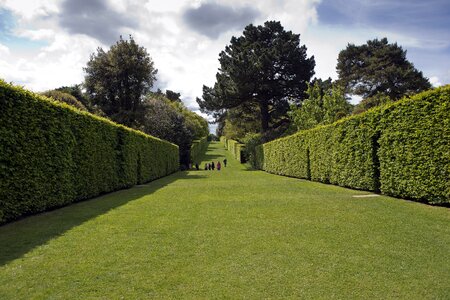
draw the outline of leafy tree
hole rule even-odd
[[[191,133],[193,139],[199,139],[209,135],[209,126],[207,121],[202,117],[186,108],[182,102],[171,102],[170,104],[175,110],[183,115],[185,119],[186,125],[188,129]]]
[[[322,124],[329,124],[333,123],[338,120],[347,116],[352,112],[353,106],[349,103],[345,97],[344,91],[341,87],[337,85],[333,85],[329,91],[323,95],[323,107],[324,115],[323,119]]]
[[[292,106],[289,114],[297,128],[297,130],[303,130],[311,128],[321,124],[330,124],[350,114],[352,106],[346,99],[342,88],[335,84],[331,84],[331,79],[327,80],[328,81],[315,80],[314,84],[310,84],[307,91],[308,97],[299,107]]]
[[[89,108],[92,104],[90,100],[84,92],[83,92],[81,84],[76,84],[72,86],[63,86],[55,89],[55,91],[58,91],[70,94],[74,97],[86,107]]]
[[[359,95],[365,98],[373,97],[378,94],[383,94],[394,100],[398,99],[405,95],[412,94],[431,88],[429,81],[423,76],[422,72],[418,71],[411,62],[406,59],[406,51],[396,44],[389,44],[387,38],[380,39],[368,40],[367,43],[357,47],[353,44],[348,44],[347,48],[341,51],[338,57],[337,71],[339,78],[339,82],[345,89],[347,93]]]
[[[379,93],[375,95],[374,96],[363,99],[362,101],[355,106],[352,113],[354,114],[358,114],[366,111],[374,107],[382,105],[392,101],[389,97],[381,93]]]
[[[144,100],[143,107],[145,108],[144,121],[141,126],[140,129],[146,133],[171,142],[180,146],[188,146],[191,142],[193,137],[192,133],[187,128],[185,119],[182,113],[181,113],[174,108],[167,99],[161,98],[160,99],[149,96]]]
[[[98,48],[96,53],[92,54],[85,70],[86,74],[85,79],[85,85],[87,93],[92,100],[94,104],[99,105],[102,110],[114,121],[131,127],[135,126],[140,113],[143,112],[141,108],[144,95],[148,92],[153,85],[157,71],[151,58],[147,52],[146,49],[138,45],[130,35],[130,40],[123,40],[122,38],[106,52],[102,48]]]
[[[233,108],[228,110],[224,120],[223,135],[231,139],[237,140],[241,140],[247,133],[256,133],[261,131],[261,126],[259,118],[259,106],[255,104],[249,103],[245,103],[239,107]]]
[[[203,99],[196,98],[203,112],[212,113],[217,120],[229,109],[241,107],[245,104],[256,105],[259,109],[258,113],[262,132],[266,132],[271,128],[277,127],[289,120],[286,116],[290,102],[300,103],[303,98],[308,83],[314,73],[315,62],[313,57],[307,58],[306,47],[300,45],[300,36],[284,29],[279,22],[269,21],[262,26],[255,26],[251,24],[246,27],[241,37],[232,37],[230,44],[219,55],[220,68],[216,76],[216,82],[213,87],[203,86]]]
[[[146,133],[171,142],[179,146],[180,154],[180,164],[187,165],[190,159],[190,149],[193,140],[202,138],[209,135],[208,122],[203,118],[197,114],[187,109],[182,102],[174,102],[166,97],[161,93],[149,93],[145,98],[142,105],[143,111],[143,115],[140,119],[140,124],[137,128]]]
[[[165,93],[166,98],[172,101],[182,102],[181,101],[180,96],[182,95],[180,94],[170,90],[166,90],[166,95]]]
[[[47,92],[51,92],[55,91],[57,92],[61,92],[72,95],[74,97],[91,113],[99,116],[106,117],[107,117],[105,113],[96,105],[93,104],[92,101],[88,95],[84,92],[81,84],[74,84],[76,85],[68,86],[63,86],[51,91],[47,91]]]
[[[70,94],[56,90],[52,90],[41,93],[41,94],[45,96],[53,99],[57,101],[62,102],[77,108],[78,109],[84,111],[88,111],[88,109],[76,98]]]
[[[153,97],[150,95],[143,101],[144,113],[139,129],[144,132],[151,135],[171,142],[179,146],[180,162],[181,164],[185,165],[189,163],[189,151],[193,138],[193,134],[187,127],[185,117],[171,105],[170,100],[163,98]]]

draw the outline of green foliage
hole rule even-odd
[[[215,141],[219,141],[219,140],[215,134],[208,134],[207,140],[208,142]]]
[[[346,99],[343,90],[339,86],[331,84],[331,79],[324,82],[324,83],[316,79],[315,83],[309,85],[307,92],[308,98],[304,101],[298,109],[295,105],[291,105],[291,110],[289,114],[293,122],[296,126],[298,130],[302,130],[309,129],[321,124],[330,124],[350,114],[352,106]]]
[[[200,163],[201,159],[204,155],[207,149],[209,144],[208,137],[205,137],[199,140],[194,140],[190,149],[191,162],[194,163]]]
[[[102,48],[98,48],[97,53],[92,54],[85,70],[86,74],[85,79],[85,85],[87,92],[94,104],[99,106],[111,120],[127,126],[135,126],[141,110],[142,98],[150,89],[153,85],[157,71],[151,58],[144,47],[139,47],[131,36],[129,40],[123,40],[122,37],[106,53]]]
[[[379,93],[375,95],[374,96],[363,99],[355,106],[352,112],[352,114],[358,114],[366,111],[372,108],[379,106],[384,105],[392,101],[389,97],[381,93]]]
[[[93,104],[91,99],[88,95],[83,89],[81,84],[74,84],[76,85],[68,86],[63,86],[53,90],[47,92],[61,92],[72,95],[79,102],[91,113],[97,115],[97,116],[106,117],[106,115],[99,107],[99,106]]]
[[[431,85],[421,72],[416,69],[413,64],[406,59],[406,51],[396,44],[389,44],[387,38],[380,39],[368,40],[367,43],[357,47],[353,44],[348,44],[347,48],[339,53],[337,68],[340,83],[348,93],[353,94],[360,95],[364,98],[372,97],[380,93],[385,95],[394,100],[397,100],[406,95],[414,94],[431,88]]]
[[[260,110],[258,106],[252,105],[242,105],[242,106],[234,108],[228,110],[223,119],[224,125],[223,124],[222,134],[231,139],[239,140],[249,133],[256,133],[261,131],[261,125],[257,115],[258,115]]]
[[[171,101],[181,102],[181,98],[180,100],[181,94],[170,90],[166,90],[165,97]]]
[[[228,109],[246,106],[260,108],[253,111],[260,122],[261,130],[264,132],[277,126],[278,121],[287,120],[287,112],[289,108],[289,100],[298,102],[302,100],[309,81],[314,73],[315,62],[313,57],[308,58],[305,45],[300,46],[300,36],[284,29],[279,22],[269,21],[262,26],[255,26],[251,24],[246,27],[241,37],[232,37],[230,44],[219,55],[220,69],[216,76],[217,80],[214,87],[203,86],[203,99],[196,99],[203,112],[212,113],[217,118],[223,115]]]
[[[245,150],[246,146],[244,144],[240,143],[239,142],[222,136],[221,138],[220,136],[220,142],[224,144],[225,147],[233,156],[236,159],[241,163],[245,163],[247,160],[246,152]]]
[[[383,194],[436,204],[450,204],[450,143],[450,86],[418,94],[410,99],[406,99],[374,109],[362,114],[344,119],[330,125],[299,132],[291,136],[273,141],[256,147],[253,153],[256,167],[272,173],[308,179],[358,189],[383,192]]]
[[[0,223],[10,221],[25,215],[40,212],[101,194],[155,179],[171,173],[178,169],[178,147],[172,144],[119,125],[105,119],[74,109],[69,106],[12,86],[0,80],[0,157]]]
[[[257,168],[258,164],[257,160],[256,162],[257,157],[255,156],[255,152],[258,146],[264,143],[263,136],[261,133],[247,133],[245,137],[241,139],[242,142],[245,146],[245,153],[247,160],[252,166],[253,168]]]
[[[380,120],[379,128],[382,133],[379,142],[379,156],[381,172],[380,180],[382,192],[390,195],[438,204],[450,203],[450,92],[450,85],[413,96],[411,100],[405,99],[394,104],[388,105],[379,110]]]
[[[51,98],[57,101],[65,103],[74,107],[82,111],[88,111],[86,107],[79,101],[73,96],[71,94],[63,92],[56,90],[50,90],[52,91],[47,91],[42,93],[42,95],[47,96],[45,97]]]
[[[221,136],[219,139],[220,143],[221,143],[223,144],[226,149],[227,147],[227,140],[228,140],[225,136]]]
[[[177,109],[173,106],[169,100],[163,97],[155,97],[152,95],[148,95],[144,101],[143,106],[145,112],[141,121],[141,125],[139,128],[146,133],[171,142],[177,145],[181,148],[185,149],[190,147],[191,142],[194,138],[194,133],[187,128],[185,116]]]
[[[179,146],[180,154],[180,164],[187,166],[191,160],[190,153],[191,146],[194,140],[198,140],[206,137],[209,133],[208,122],[203,118],[197,114],[187,109],[182,102],[172,101],[160,93],[149,93],[143,103],[143,115],[140,121],[139,129],[146,133],[171,142]]]
[[[209,126],[207,120],[202,117],[194,112],[186,108],[182,102],[171,102],[170,104],[180,113],[184,116],[187,128],[191,133],[194,139],[201,139],[209,134]]]

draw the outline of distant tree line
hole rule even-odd
[[[186,108],[181,100],[181,94],[170,90],[152,92],[151,90],[156,80],[157,71],[151,58],[144,47],[139,46],[130,35],[130,40],[125,40],[121,37],[108,51],[98,48],[96,53],[92,54],[84,70],[86,75],[84,83],[67,87],[63,87],[43,93],[44,95],[76,107],[81,110],[111,119],[113,121],[171,142],[179,146],[180,150],[180,163],[186,166],[189,162],[189,151],[192,141],[209,135],[208,122],[202,117]]]

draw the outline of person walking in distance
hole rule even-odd
[[[221,164],[219,160],[217,163],[217,169],[219,172],[221,168]]]
[[[227,165],[227,161],[226,157],[223,161],[224,167],[228,166]]]
[[[212,170],[215,170],[215,166],[214,162],[211,162],[211,166]]]

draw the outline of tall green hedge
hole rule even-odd
[[[169,174],[178,170],[178,146],[81,111],[0,81],[0,223],[4,223],[29,214],[40,212],[108,192],[146,182]]]
[[[228,139],[224,136],[221,136],[220,139],[219,139],[221,143],[223,143],[225,148],[228,149],[227,142]]]
[[[240,143],[239,142],[222,136],[221,138],[220,136],[220,141],[224,144],[225,148],[232,154],[234,158],[236,158],[239,162],[244,163],[246,162],[246,160],[245,145]]]
[[[308,179],[358,189],[380,192],[384,194],[434,204],[450,204],[450,85],[430,91],[381,107],[369,111],[363,114],[347,118],[330,125],[299,132],[291,136],[276,140],[257,147],[255,153],[257,167],[272,173]]]
[[[206,152],[209,142],[208,143],[208,138],[207,136],[199,140],[194,140],[191,146],[190,150],[191,162],[195,163],[199,163],[201,158]]]
[[[381,172],[380,176],[381,190],[386,194],[438,204],[450,203],[450,85],[419,94],[411,100],[404,100],[395,105],[389,105],[378,111],[380,118],[379,127],[382,133],[379,140],[379,149],[378,153]]]

